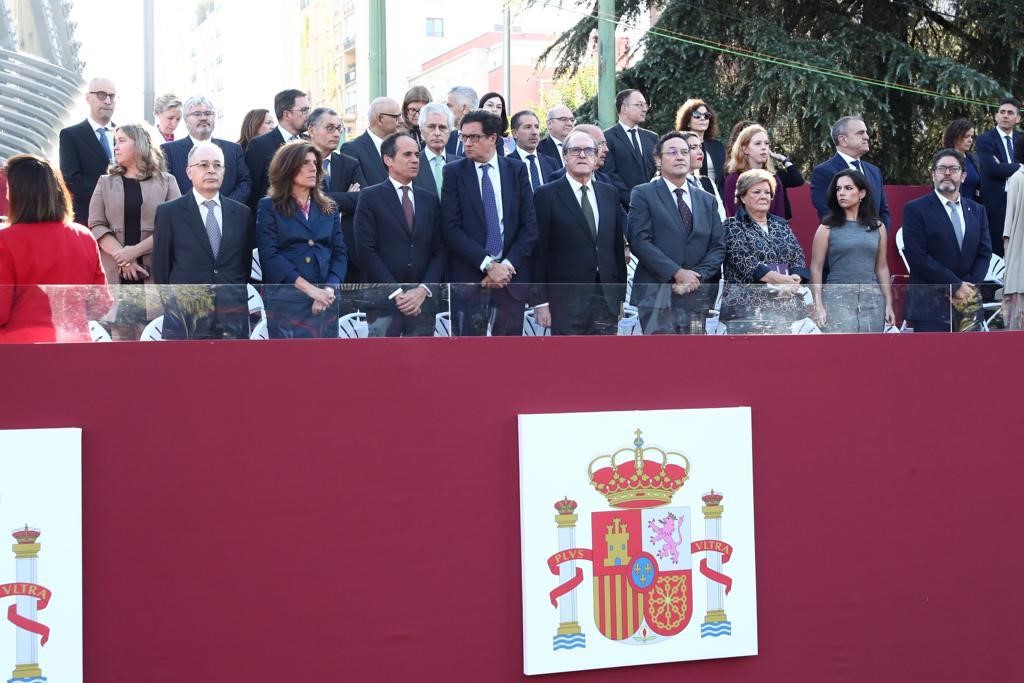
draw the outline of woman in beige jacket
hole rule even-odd
[[[123,125],[114,131],[114,162],[105,176],[100,177],[90,203],[89,226],[100,248],[102,264],[109,284],[119,285],[117,326],[138,325],[159,312],[158,306],[146,306],[141,287],[135,293],[133,285],[152,282],[149,260],[151,254],[156,207],[163,202],[178,198],[180,193],[175,177],[164,171],[164,159],[159,147],[153,144],[148,132],[139,125]],[[122,330],[122,335],[133,336],[138,330]]]
[[[1007,201],[1003,235],[1003,243],[1005,258],[1005,268],[1003,280],[1003,315],[1007,329],[1016,330],[1024,329],[1024,173],[1018,172],[1012,175],[1006,183]]]

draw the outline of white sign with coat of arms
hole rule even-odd
[[[519,415],[519,428],[524,650],[524,672],[528,675],[757,654],[757,634],[750,408]]]

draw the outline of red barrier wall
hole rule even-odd
[[[0,428],[84,426],[85,661],[87,683],[219,681],[513,681],[522,679],[516,417],[517,413],[752,405],[760,656],[655,666],[629,673],[650,681],[1024,681],[1019,646],[1024,598],[1016,583],[1024,568],[1018,523],[1020,445],[1012,427],[1019,392],[1004,380],[1023,374],[1020,334],[981,335],[906,335],[733,338],[459,339],[117,344],[0,347],[6,397],[0,403]],[[564,681],[623,681],[622,670],[565,674]]]

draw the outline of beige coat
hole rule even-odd
[[[121,176],[105,175],[99,178],[90,203],[88,224],[97,242],[106,234],[112,234],[123,246],[125,237],[124,212],[124,184]],[[140,181],[143,199],[141,214],[141,240],[153,235],[156,207],[160,204],[180,197],[180,191],[175,178],[169,173],[161,172],[146,180]],[[101,260],[109,284],[120,284],[118,268],[112,257],[100,249]],[[142,257],[143,267],[150,272],[150,254]],[[152,277],[145,282],[152,283]]]
[[[1024,293],[1024,173],[1018,172],[1012,175],[1006,184],[1007,196],[1007,201],[1003,235],[1009,239],[1005,252],[1006,267],[1004,275],[1004,295]]]

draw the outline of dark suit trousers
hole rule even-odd
[[[672,293],[670,307],[657,307],[638,305],[638,314],[644,335],[667,334],[692,334],[701,335],[706,333],[705,320],[709,306],[707,288],[703,287],[696,292],[682,296]]]
[[[435,326],[437,307],[435,300],[436,296],[425,299],[421,307],[421,313],[416,316],[408,316],[401,313],[393,302],[389,301],[383,305],[388,307],[376,307],[367,309],[367,320],[370,337],[418,337],[433,336]]]
[[[507,287],[499,289],[486,289],[478,285],[465,283],[452,283],[451,320],[452,334],[456,336],[486,336],[489,323],[491,325],[491,336],[521,336],[525,307],[524,303],[513,298],[510,294]]]
[[[598,280],[594,285],[576,284],[549,284],[549,306],[551,317],[551,335],[616,335],[618,331],[618,312],[611,310],[601,284]]]

